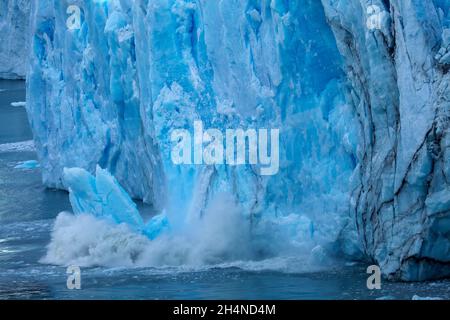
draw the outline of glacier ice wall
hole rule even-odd
[[[349,100],[355,106],[358,120],[361,124],[362,132],[358,166],[355,175],[356,184],[352,194],[352,202],[358,230],[365,252],[379,263],[384,273],[393,278],[408,280],[419,280],[450,275],[450,136],[449,132],[450,102],[450,63],[448,59],[450,47],[450,2],[445,0],[343,1],[322,0],[326,13],[337,40],[340,51],[345,58],[346,71],[353,87]],[[372,18],[377,18],[378,28],[369,28],[367,23]],[[377,16],[373,17],[369,5],[378,6]]]
[[[28,60],[29,46],[29,40],[30,34],[29,30],[30,4],[30,0],[0,0],[0,79],[24,79],[26,74]]]
[[[450,59],[449,4],[447,0],[378,1],[352,0],[247,1],[165,0],[58,1],[42,0],[32,4],[32,56],[29,74],[27,105],[46,185],[64,189],[63,173],[64,167],[81,167],[93,173],[97,165],[108,170],[131,196],[153,204],[157,211],[167,214],[174,230],[181,229],[204,217],[206,208],[216,195],[225,192],[232,194],[242,213],[253,224],[266,225],[261,230],[274,230],[269,234],[255,234],[262,238],[284,236],[299,243],[320,244],[332,251],[358,256],[360,244],[365,254],[381,265],[383,273],[395,279],[421,280],[450,274],[449,208],[449,79]],[[192,129],[194,120],[201,120],[208,128],[280,128],[280,172],[274,176],[259,176],[256,166],[174,166],[170,158],[170,131],[179,128]],[[81,24],[78,30],[68,30],[66,9],[71,3],[81,7]],[[368,5],[379,7],[379,27],[369,30],[367,21],[371,18]]]
[[[333,250],[341,249],[351,255],[359,252],[353,220],[349,216],[349,179],[357,163],[358,125],[352,107],[345,102],[345,75],[341,69],[342,61],[320,2],[308,0],[289,2],[279,0],[267,1],[146,0],[128,1],[60,1],[43,0],[32,2],[32,56],[27,93],[29,102],[27,106],[46,185],[66,189],[63,180],[63,168],[81,167],[93,173],[97,165],[108,170],[131,196],[153,204],[156,210],[167,214],[174,230],[184,228],[204,216],[206,207],[218,194],[231,193],[243,215],[256,224],[285,229],[281,234],[302,243],[330,245]],[[261,176],[256,166],[209,166],[203,165],[177,166],[172,163],[170,133],[174,129],[191,129],[195,120],[201,120],[206,128],[280,128],[280,172],[273,176]],[[80,28],[72,31],[67,28],[67,7],[73,3],[81,8]],[[255,236],[268,239],[267,233]]]

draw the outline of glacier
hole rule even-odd
[[[119,224],[125,222],[142,234],[144,226],[170,225],[171,233],[182,234],[194,228],[213,233],[219,218],[216,212],[239,212],[238,224],[221,224],[226,233],[237,225],[247,226],[222,243],[222,250],[204,249],[228,258],[254,257],[254,252],[263,253],[262,258],[272,257],[287,247],[307,252],[322,262],[333,256],[372,260],[379,264],[384,274],[391,279],[422,280],[450,275],[449,100],[450,7],[447,0],[376,1],[354,0],[245,1],[169,0],[76,0],[42,0],[31,2],[30,28],[31,48],[27,77],[27,108],[45,184],[50,187],[71,190],[71,201],[78,218],[62,217],[59,225],[82,222],[85,213],[106,215]],[[208,128],[280,128],[280,169],[276,176],[260,176],[257,166],[191,165],[180,166],[172,164],[170,132],[175,129],[193,130],[194,121],[202,121]],[[145,225],[130,198],[140,199],[153,206],[158,218]],[[80,25],[78,29],[67,28],[67,6],[76,4],[80,9]],[[379,28],[368,29],[369,4],[379,7]],[[258,243],[235,254],[228,250],[245,242]],[[100,185],[115,193],[114,202],[105,201]],[[159,242],[166,238],[148,231],[145,237]],[[54,235],[64,243],[64,234],[56,230]],[[191,254],[187,260],[201,259],[199,254]],[[50,254],[55,262],[67,261]],[[225,194],[230,198],[215,205]]]
[[[42,263],[62,265],[121,267],[148,267],[157,268],[164,272],[180,272],[206,270],[213,268],[223,268],[236,267],[247,270],[274,270],[297,273],[324,270],[334,264],[324,248],[319,245],[310,250],[306,240],[313,236],[311,228],[311,221],[305,216],[291,215],[282,219],[283,228],[277,229],[273,223],[258,224],[258,232],[267,237],[260,239],[248,232],[255,228],[247,218],[242,215],[239,205],[231,194],[224,193],[216,196],[206,207],[203,219],[191,221],[188,228],[173,230],[167,217],[163,214],[153,216],[145,224],[133,201],[114,178],[105,170],[97,167],[95,177],[85,170],[80,168],[64,169],[64,182],[70,192],[70,199],[74,213],[63,212],[58,215],[54,224],[46,255],[41,259]],[[269,245],[279,254],[262,257],[260,252],[266,250]],[[294,238],[297,243],[289,243]]]
[[[39,168],[39,163],[35,160],[30,160],[26,161],[20,162],[13,168],[18,169],[25,169],[30,170],[34,169]]]
[[[367,17],[367,1],[329,1],[323,1],[327,17],[335,35],[339,49],[345,60],[345,68],[352,87],[350,100],[355,107],[361,132],[359,163],[355,173],[356,186],[352,191],[352,202],[360,236],[365,252],[379,264],[384,274],[391,278],[405,280],[423,280],[450,275],[450,249],[449,208],[450,138],[449,134],[450,112],[449,64],[445,57],[449,49],[450,2],[445,0],[411,1],[371,1],[371,4],[378,5],[385,18],[380,19],[380,29],[361,31]]]
[[[31,1],[27,0],[0,0],[0,62],[0,79],[25,79],[28,62],[30,38],[30,33],[29,29]]]

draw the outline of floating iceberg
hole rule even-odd
[[[13,102],[12,101],[11,106],[16,107],[24,107],[26,106],[26,102]]]
[[[354,187],[351,200],[358,231],[365,253],[379,264],[384,274],[393,279],[418,280],[450,276],[450,211],[448,206],[450,162],[450,74],[446,56],[449,45],[450,7],[447,0],[370,1],[378,10],[369,11],[365,0],[322,0],[329,23],[335,35],[338,47],[344,59],[344,64],[352,88],[349,97],[360,124],[358,163],[354,176]],[[377,22],[375,28],[365,28],[366,23],[372,20]]]
[[[40,167],[39,162],[35,160],[28,160],[30,161],[26,161],[18,163],[14,168],[17,169],[35,169]]]

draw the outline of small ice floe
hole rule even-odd
[[[13,168],[18,169],[35,169],[40,167],[39,162],[35,160],[30,160],[28,161],[20,162]]]
[[[12,101],[11,106],[16,107],[24,107],[26,106],[26,102],[20,101],[22,102],[13,102]]]
[[[384,296],[376,298],[376,300],[395,300],[397,299],[393,296],[391,296],[387,295],[389,296]]]
[[[12,143],[0,144],[0,153],[7,152],[30,152],[35,151],[35,147],[33,139],[28,141],[25,141]]]
[[[417,295],[414,295],[412,298],[412,300],[443,300],[442,298],[438,297],[421,297]]]

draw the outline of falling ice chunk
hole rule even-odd
[[[64,182],[70,193],[70,201],[75,214],[90,214],[96,217],[108,219],[118,224],[125,223],[133,230],[137,232],[143,233],[152,239],[156,238],[169,224],[167,218],[160,216],[155,216],[146,226],[136,206],[136,205],[128,194],[120,185],[116,179],[106,170],[97,167],[95,177],[85,170],[80,168],[64,168]]]

